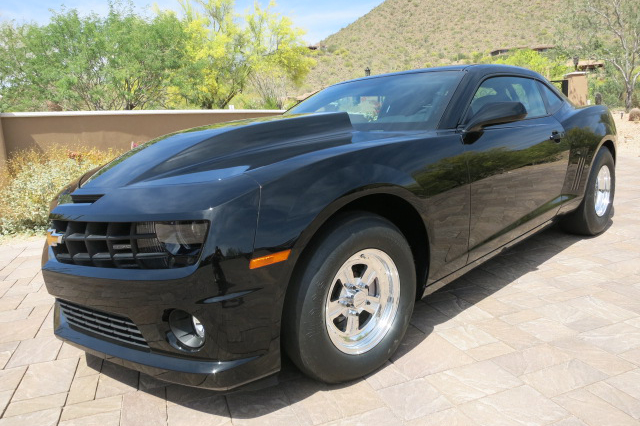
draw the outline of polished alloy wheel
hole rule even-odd
[[[611,174],[608,166],[604,165],[600,169],[597,176],[595,184],[595,191],[594,195],[595,199],[594,205],[597,216],[602,217],[606,212],[610,202],[611,192]]]
[[[339,269],[331,284],[325,305],[325,324],[332,343],[342,352],[349,354],[361,354],[375,347],[385,336],[391,327],[397,312],[400,298],[400,282],[398,270],[392,259],[385,252],[375,249],[365,249],[354,254]]]

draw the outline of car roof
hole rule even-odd
[[[460,65],[446,66],[418,69],[389,73],[381,74],[344,81],[336,84],[341,84],[349,82],[373,79],[383,77],[401,75],[432,72],[455,71],[466,72],[471,74],[482,75],[504,73],[522,75],[537,78],[543,78],[537,73],[528,69],[516,66],[497,64],[472,64],[468,65]]]

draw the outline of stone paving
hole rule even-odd
[[[552,228],[519,245],[418,303],[410,327],[400,349],[384,367],[363,380],[332,387],[306,379],[293,367],[286,364],[277,387],[225,395],[165,383],[90,356],[57,340],[52,333],[52,299],[46,292],[39,269],[42,239],[19,241],[0,246],[0,426],[77,425],[265,425],[371,424],[376,425],[496,425],[619,426],[640,424],[640,172],[640,158],[620,158],[613,224],[601,237],[579,239]]]

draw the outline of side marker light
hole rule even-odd
[[[255,269],[273,264],[287,260],[292,250],[287,250],[283,251],[256,258],[251,260],[249,267],[251,269]]]

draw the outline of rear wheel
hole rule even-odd
[[[366,213],[350,213],[333,222],[309,248],[309,252],[294,277],[287,299],[283,325],[285,349],[296,365],[309,376],[325,382],[336,383],[358,378],[378,368],[395,352],[407,328],[412,311],[416,288],[415,270],[411,251],[405,239],[398,229],[384,218]]]
[[[598,152],[595,158],[587,184],[584,198],[578,208],[573,212],[565,217],[561,223],[564,230],[577,234],[590,236],[597,235],[604,231],[611,218],[613,211],[613,202],[615,191],[615,165],[610,151],[603,146]]]

